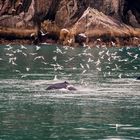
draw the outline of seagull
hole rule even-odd
[[[117,45],[112,41],[111,40],[111,45],[113,46]]]
[[[62,66],[57,63],[58,64],[51,64],[49,65],[53,66],[55,71],[60,70],[64,69],[63,68],[63,66]]]
[[[104,72],[103,77],[106,77],[106,73],[105,74]]]
[[[68,50],[68,48],[75,49],[72,47],[68,46],[64,45],[66,46],[61,46],[66,50]]]
[[[54,60],[56,61],[57,60],[57,56],[54,56],[53,59]]]
[[[82,52],[86,53],[89,49],[90,48],[87,48]]]
[[[25,56],[27,56],[27,54],[23,52],[22,54]]]
[[[22,72],[18,70],[14,70],[16,71],[15,72],[20,73]]]
[[[106,44],[104,44],[100,47],[107,49],[107,48]]]
[[[36,34],[35,33],[31,33],[30,36],[31,37],[35,37]]]
[[[116,69],[118,70],[119,68],[117,64],[115,64]]]
[[[136,70],[139,68],[134,66],[132,67]]]
[[[136,59],[138,58],[139,54],[137,54],[133,57]]]
[[[90,68],[89,64],[86,64],[87,68],[90,69]]]
[[[127,52],[128,55],[131,56],[132,56],[132,53],[131,52]]]
[[[97,48],[100,48],[100,45],[96,45]]]
[[[101,68],[95,68],[99,71],[101,71]]]
[[[22,53],[22,50],[18,49],[15,51],[18,53]]]
[[[81,36],[85,38],[87,37],[84,33],[80,33],[79,36]]]
[[[13,58],[9,58],[9,63],[13,63],[17,58],[15,57]]]
[[[96,63],[95,61],[96,66],[100,64],[102,62],[98,59]]]
[[[55,75],[53,80],[56,81],[58,80],[57,75]]]
[[[104,55],[103,55],[99,58],[104,59]]]
[[[128,58],[120,60],[117,61],[121,62],[127,62],[128,60]]]
[[[135,54],[137,55],[134,55],[134,59],[132,60],[131,61],[131,62],[135,61],[138,57],[139,54]]]
[[[89,46],[87,44],[83,43],[83,48],[87,48],[86,47],[88,48]]]
[[[24,75],[21,76],[21,78],[24,78],[28,76],[24,74]]]
[[[84,68],[83,64],[80,63],[81,68],[83,68],[84,70]]]
[[[40,29],[41,36],[45,36],[47,34],[49,33],[45,33],[41,30]]]
[[[12,65],[18,65],[13,61],[11,61]]]
[[[22,49],[26,49],[27,51],[27,48],[25,46],[21,45],[20,44],[21,48]]]
[[[30,53],[30,55],[35,56],[33,55],[37,55],[37,53]]]
[[[13,7],[12,12],[16,12],[16,8],[15,10]]]
[[[72,43],[73,39],[69,39],[68,42],[70,45]]]
[[[116,124],[116,131],[118,131],[119,125],[120,124]]]
[[[31,69],[28,67],[26,67],[26,71],[29,71]]]
[[[46,62],[40,62],[46,65],[49,63]]]
[[[83,74],[88,70],[85,70],[81,73]]]
[[[87,56],[92,56],[90,57],[94,56],[90,53],[82,53],[82,55]]]
[[[88,60],[88,64],[89,62],[93,62],[94,60],[93,61],[90,57]]]
[[[57,63],[57,65],[56,63],[57,69],[62,70],[64,67]]]
[[[123,48],[121,48],[118,50],[122,52],[123,50]]]
[[[107,56],[109,56],[109,49],[106,53]]]
[[[110,56],[108,59],[109,63],[111,60]]]
[[[66,62],[67,62],[71,61],[75,58],[73,57],[72,57],[67,60],[63,60]]]
[[[11,44],[8,44],[5,46],[10,47],[11,47]]]
[[[36,51],[40,50],[41,47],[37,46],[36,47]]]
[[[53,52],[64,54],[63,53],[57,46],[56,51]]]
[[[100,37],[99,39],[98,37],[97,41],[101,41]]]
[[[9,50],[8,51],[12,49],[13,47],[9,44],[5,46],[9,47],[10,48],[5,48],[5,50]]]
[[[78,68],[74,67],[71,69],[75,70]]]
[[[120,56],[113,56],[111,57],[115,60],[120,58]]]
[[[104,51],[102,51],[98,53],[100,54],[98,55],[102,55],[104,52]]]
[[[117,54],[117,52],[115,52],[110,55],[112,56],[116,56]]]
[[[131,47],[126,47],[126,50],[129,50],[130,48]]]
[[[110,69],[110,66],[106,66],[106,69]]]
[[[122,74],[118,74],[120,75],[117,77],[122,78]]]
[[[6,53],[6,56],[11,56],[9,57],[14,56],[14,54]]]
[[[109,77],[111,74],[110,70],[108,73]]]
[[[45,60],[43,56],[38,56],[34,58],[34,61],[38,59],[42,59]]]

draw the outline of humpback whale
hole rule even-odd
[[[65,82],[58,83],[52,84],[48,87],[47,88],[46,90],[50,90],[61,89],[66,89],[71,91],[78,90],[76,88],[71,85],[69,84],[71,83],[69,83],[65,81]]]

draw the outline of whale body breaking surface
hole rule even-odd
[[[70,91],[74,91],[77,90],[74,86],[69,83],[65,81],[65,82],[58,83],[52,84],[49,86],[48,86],[46,90],[53,90],[62,89],[66,89]]]

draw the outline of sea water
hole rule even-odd
[[[140,76],[140,48],[132,46],[119,48],[97,47],[92,48],[88,47],[82,48],[77,48],[65,46],[60,46],[42,45],[36,46],[10,45],[0,46],[0,140],[98,140],[136,140],[140,139],[140,81],[135,78]],[[57,90],[47,91],[46,88],[51,84],[66,81],[77,87],[77,91],[66,91]]]

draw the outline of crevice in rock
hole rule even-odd
[[[56,13],[58,9],[58,6],[60,2],[60,0],[55,1],[57,0],[52,0],[51,6],[49,8],[48,12],[44,18],[44,20],[49,20],[54,21],[55,19]]]
[[[138,0],[133,1],[135,0],[125,0],[124,2],[123,13],[123,17],[122,18],[124,23],[129,24],[133,26],[135,24],[136,24],[136,23],[133,22],[135,21],[132,21],[131,18],[133,15],[135,17],[137,24],[137,25],[135,25],[140,27],[140,1]]]

